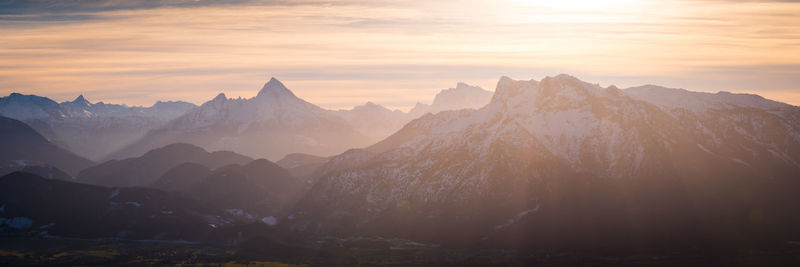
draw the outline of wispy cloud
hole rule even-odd
[[[194,7],[217,6],[238,5],[256,3],[256,1],[246,0],[228,0],[224,1],[210,0],[69,0],[65,1],[57,0],[8,0],[4,1],[0,1],[0,13],[5,14],[30,14],[53,13],[95,12],[119,10],[149,9],[171,7],[178,7],[189,8]],[[295,3],[301,1],[259,1],[258,4],[278,4],[285,5]]]
[[[0,94],[18,91],[69,98],[82,91],[95,100],[112,100],[135,104],[150,104],[159,98],[186,99],[199,103],[222,91],[234,96],[252,96],[269,76],[277,76],[305,99],[331,107],[343,107],[371,100],[393,106],[411,106],[416,101],[430,99],[436,92],[463,80],[491,89],[500,75],[529,79],[566,72],[591,80],[623,86],[653,83],[696,90],[768,93],[781,92],[779,100],[800,99],[796,72],[800,57],[800,19],[789,14],[800,14],[800,3],[781,2],[679,1],[622,1],[611,9],[600,5],[577,8],[548,1],[416,1],[272,1],[268,2],[168,1],[62,1],[3,2],[0,7],[0,53]]]

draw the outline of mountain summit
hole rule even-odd
[[[285,85],[276,78],[272,77],[262,88],[258,93],[256,97],[257,98],[271,97],[275,98],[282,97],[289,97],[296,98],[293,92],[288,89]]]
[[[353,147],[361,147],[369,144],[370,139],[366,138],[333,111],[326,110],[297,97],[277,79],[273,78],[266,83],[255,97],[248,99],[229,99],[221,94],[192,111],[149,133],[143,138],[117,153],[115,157],[125,157],[138,156],[151,149],[177,142],[186,142],[211,150],[228,150],[256,157],[261,157],[276,160],[287,154],[299,152],[322,155],[332,155]]]
[[[71,102],[72,103],[79,106],[88,107],[92,105],[89,101],[84,98],[83,93],[76,98],[76,99]]]

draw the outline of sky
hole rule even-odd
[[[652,84],[695,91],[750,93],[800,106],[800,1],[673,0],[669,1],[612,0],[608,1],[567,0],[543,1],[500,0],[492,1],[390,1],[336,0],[332,1],[90,0],[55,1],[51,0],[0,0],[0,96],[16,92],[46,96],[58,101],[71,100],[82,93],[88,100],[149,106],[158,100],[182,100],[200,104],[223,92],[229,97],[253,97],[270,77],[276,77],[301,98],[329,109],[347,108],[370,101],[389,107],[406,110],[417,102],[430,103],[437,92],[464,82],[493,91],[499,76],[528,80],[568,73],[590,83],[623,87]]]

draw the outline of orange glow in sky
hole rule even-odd
[[[82,92],[90,101],[150,105],[157,100],[186,100],[199,104],[224,91],[229,97],[252,97],[269,77],[277,77],[302,98],[328,108],[345,108],[371,101],[391,107],[406,109],[418,101],[430,101],[435,93],[462,81],[493,90],[499,76],[527,79],[567,72],[587,81],[623,87],[650,83],[699,91],[749,92],[796,105],[800,104],[800,15],[800,1],[640,1],[630,0],[596,1],[567,0],[551,1],[344,1],[324,2],[239,2],[223,4],[135,6],[138,1],[123,7],[72,6],[49,8],[17,8],[0,5],[0,95],[17,92],[47,96],[59,101],[70,100]]]

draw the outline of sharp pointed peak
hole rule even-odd
[[[284,96],[288,96],[295,97],[295,95],[280,81],[276,77],[271,77],[269,81],[263,86],[256,97],[261,97],[270,96],[277,97]]]
[[[90,105],[92,103],[85,98],[83,94],[81,94],[72,101],[73,103],[84,104]]]

